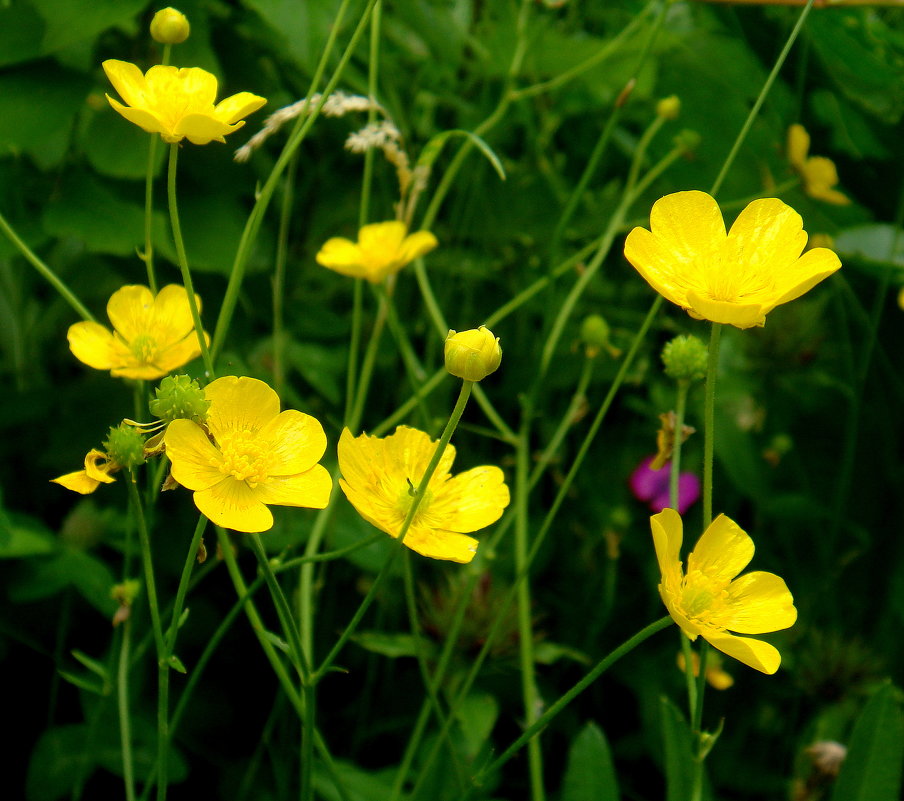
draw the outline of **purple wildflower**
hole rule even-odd
[[[657,513],[671,506],[669,494],[670,461],[658,470],[651,469],[650,465],[655,457],[649,456],[643,460],[631,475],[629,482],[632,492],[637,499],[648,503],[652,512]],[[679,473],[677,512],[682,515],[700,496],[700,481],[695,474],[688,472]]]

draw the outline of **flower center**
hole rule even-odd
[[[399,520],[400,524],[404,521],[416,496],[416,490],[415,485],[408,478],[406,485],[398,494],[396,505],[396,510],[399,516]],[[427,513],[430,505],[433,499],[433,493],[429,488],[424,491],[422,499],[419,504],[412,523],[424,517]]]
[[[217,440],[222,458],[217,465],[224,475],[231,475],[237,480],[246,482],[252,489],[269,478],[268,469],[270,460],[269,451],[263,444],[256,440],[254,433],[247,431],[235,431],[220,436]]]
[[[693,571],[688,573],[681,582],[678,601],[680,607],[688,619],[701,626],[723,628],[716,622],[725,606],[726,602],[726,585],[721,581],[716,580],[699,571]]]
[[[135,337],[129,344],[130,349],[136,360],[142,365],[148,365],[153,363],[157,355],[158,348],[157,343],[155,338],[147,334],[142,334]]]

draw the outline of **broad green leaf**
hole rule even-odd
[[[367,650],[390,658],[407,657],[417,657],[417,645],[413,635],[406,633],[389,633],[374,631],[364,631],[355,635],[351,638],[359,645]],[[422,646],[428,654],[435,650],[434,645],[424,640]]]
[[[386,801],[391,795],[394,774],[394,770],[387,770],[380,773],[368,772],[352,764],[338,760],[333,763],[343,789],[342,794],[337,790],[333,778],[321,765],[320,759],[315,765],[313,782],[317,797],[327,801]]]
[[[0,67],[32,59],[41,55],[45,31],[44,20],[35,8],[24,0],[17,2],[0,4]]]
[[[146,5],[145,0],[31,0],[45,19],[46,29],[42,46],[44,53],[52,53],[75,43],[93,39],[97,34],[122,22],[127,21],[143,10]]]
[[[857,720],[850,740],[848,754],[842,766],[830,801],[876,801],[901,798],[902,780],[902,766],[904,762],[904,719],[902,715],[901,692],[892,683],[886,683],[877,690],[868,701]]]
[[[94,769],[94,757],[85,747],[88,740],[88,727],[83,724],[56,727],[49,729],[41,736],[32,752],[28,767],[26,783],[26,796],[29,801],[55,801],[68,795],[76,784],[84,780]]]
[[[0,514],[0,559],[19,558],[49,554],[55,551],[59,545],[53,534],[48,531],[35,521],[28,520],[25,516]]]
[[[456,716],[464,739],[465,753],[471,758],[475,757],[483,746],[489,739],[499,714],[499,706],[495,697],[487,693],[471,693],[461,704],[457,709]]]
[[[292,341],[287,344],[286,353],[289,362],[313,388],[319,392],[324,398],[332,403],[338,403],[342,393],[341,382],[344,375],[346,362],[344,351],[336,348],[331,348],[316,344]]]
[[[100,174],[115,178],[130,179],[143,179],[146,174],[149,149],[152,136],[157,138],[155,153],[154,175],[159,175],[167,154],[167,147],[157,134],[149,134],[138,127],[129,123],[108,106],[95,114],[82,135],[82,148],[91,166]]]
[[[594,722],[588,722],[572,742],[569,750],[568,759],[562,786],[561,801],[617,801],[620,797],[617,780],[609,747],[603,732]]]
[[[693,736],[682,714],[672,702],[663,697],[661,701],[661,720],[664,748],[664,763],[667,790],[666,797],[667,801],[688,801],[692,796],[695,756],[693,746]]]

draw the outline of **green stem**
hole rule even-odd
[[[597,678],[616,662],[654,634],[668,627],[673,621],[668,615],[650,624],[600,660],[594,668],[554,703],[531,725],[498,757],[491,763],[480,770],[474,778],[472,789],[463,801],[470,797],[481,783],[481,779],[499,769],[527,743],[532,741],[535,736],[573,700],[592,684]]]
[[[196,334],[207,374],[207,380],[212,381],[215,377],[211,354],[208,348],[207,339],[201,321],[182,236],[177,203],[176,178],[179,144],[174,142],[170,147],[168,171],[168,196],[170,217],[174,242]]]
[[[156,159],[156,152],[159,138],[157,134],[150,134],[145,182],[145,207],[144,224],[145,244],[144,251],[141,255],[141,259],[145,262],[149,288],[152,294],[156,296],[157,292],[157,287],[154,269],[154,262],[152,232],[153,208],[153,188],[154,170]]]
[[[707,529],[713,519],[712,510],[714,443],[714,420],[715,388],[718,369],[718,358],[722,325],[714,322],[712,324],[708,355],[708,362],[705,389],[703,477],[703,531]]]
[[[762,88],[743,126],[721,168],[710,190],[710,194],[714,196],[718,193],[745,139],[786,59],[813,5],[814,0],[808,0]]]
[[[246,222],[231,270],[226,292],[220,310],[212,342],[211,351],[214,357],[221,351],[231,323],[249,256],[267,208],[280,176],[318,117],[321,109],[338,82],[363,32],[372,9],[377,0],[368,0],[361,17],[329,81],[321,94],[320,100],[309,113],[301,114],[285,146],[260,192]],[[316,93],[332,53],[343,19],[351,0],[343,0],[329,31],[329,36],[311,82],[308,99]]]
[[[144,572],[158,661],[158,770],[157,797],[158,801],[165,801],[167,789],[167,759],[169,742],[168,723],[168,711],[169,667],[156,590],[150,540],[141,500],[137,489],[135,471],[130,471],[127,485],[138,528]]]
[[[177,637],[185,599],[190,583],[192,573],[197,559],[197,555],[207,523],[207,519],[204,515],[200,515],[195,528],[181,576],[173,606],[170,630],[166,645],[166,652],[167,658],[173,654]]]
[[[25,243],[16,233],[1,213],[0,216],[0,229],[25,258],[57,291],[83,320],[96,322],[95,318],[67,286]]]
[[[130,714],[129,707],[129,653],[131,637],[131,621],[127,619],[122,624],[122,635],[117,676],[117,693],[120,730],[120,739],[122,754],[123,776],[127,801],[135,801],[135,792]]]
[[[273,302],[273,364],[274,390],[281,397],[285,380],[285,361],[286,339],[284,320],[285,273],[288,254],[288,242],[291,223],[295,179],[298,162],[297,151],[290,160],[283,188],[274,270],[272,304]]]
[[[399,533],[398,543],[402,544],[423,498],[429,482],[435,471],[467,404],[473,384],[464,380],[457,401],[429,463],[415,490],[413,499]],[[367,609],[374,599],[380,585],[388,574],[388,569],[401,549],[395,548],[387,560],[352,619],[321,665],[313,674],[312,681],[317,682],[331,666],[335,658],[351,636]]]
[[[671,508],[678,510],[680,505],[679,484],[682,448],[683,444],[683,431],[688,391],[690,385],[687,380],[678,380],[677,385],[674,440],[672,451],[669,480],[669,499]]]

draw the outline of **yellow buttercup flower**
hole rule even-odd
[[[802,295],[841,266],[836,253],[824,248],[814,248],[801,255],[807,240],[800,215],[780,200],[772,198],[753,201],[740,214],[727,234],[719,206],[710,195],[699,191],[685,191],[664,196],[653,205],[650,216],[651,231],[638,227],[630,232],[625,243],[625,257],[651,286],[668,300],[685,309],[692,317],[744,328],[764,325],[766,315],[776,307]]]
[[[324,509],[329,500],[332,484],[328,471],[318,463],[326,449],[326,438],[321,423],[311,416],[295,410],[280,411],[277,393],[262,381],[247,377],[224,377],[211,382],[204,390],[210,403],[205,428],[190,420],[177,418],[169,424],[164,438],[175,481],[194,492],[194,501],[199,510],[216,525],[244,532],[260,532],[272,528],[273,518],[267,504]]]
[[[102,483],[112,483],[116,480],[109,474],[122,468],[121,466],[112,461],[107,454],[100,450],[94,448],[85,456],[84,469],[66,474],[52,480],[53,483],[57,483],[70,490],[84,495],[93,493]]]
[[[687,560],[687,571],[683,571],[680,557],[683,535],[682,519],[674,509],[666,509],[651,518],[651,529],[662,579],[659,585],[659,593],[670,615],[691,640],[701,636],[717,649],[751,667],[768,674],[776,673],[782,659],[777,649],[764,641],[731,633],[760,634],[784,629],[793,625],[797,618],[792,596],[783,579],[772,573],[757,571],[735,578],[749,564],[754,552],[754,544],[751,538],[725,515],[719,515],[702,535]]]
[[[834,188],[839,182],[836,166],[829,158],[818,156],[809,156],[810,136],[802,125],[794,124],[788,129],[787,146],[787,157],[794,170],[800,175],[804,191],[815,199],[837,205],[848,205],[851,201],[846,195]]]
[[[338,481],[347,498],[365,520],[397,539],[414,497],[414,493],[436,449],[437,443],[421,430],[399,425],[394,433],[384,438],[363,434],[355,438],[347,428],[343,430],[338,447],[339,465],[343,478]],[[502,471],[496,466],[480,466],[451,477],[450,471],[455,455],[455,447],[447,445],[402,543],[423,556],[463,563],[470,562],[476,553],[478,540],[465,535],[483,528],[498,520],[511,499]]]
[[[245,123],[243,118],[262,107],[267,100],[248,92],[241,92],[224,99],[214,106],[219,82],[214,75],[200,68],[179,68],[159,65],[151,67],[144,75],[134,63],[111,59],[103,62],[104,71],[126,105],[106,95],[112,107],[125,118],[150,133],[159,133],[165,142],[176,143],[187,137],[193,144],[202,145],[214,141],[225,142],[224,136],[241,128]]]
[[[71,352],[82,362],[95,369],[110,370],[114,377],[151,380],[164,376],[200,355],[200,346],[195,332],[186,290],[180,285],[167,285],[155,297],[146,286],[130,285],[118,289],[108,301],[107,312],[115,333],[95,322],[84,321],[74,324],[67,330]],[[195,297],[200,311],[200,298]]]
[[[435,236],[428,231],[419,231],[408,235],[406,225],[398,220],[366,225],[360,229],[357,243],[338,237],[329,239],[316,255],[316,261],[321,265],[342,274],[357,278],[364,278],[373,283],[380,283],[388,276],[396,273],[410,262],[434,249],[438,243]]]

